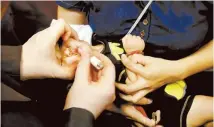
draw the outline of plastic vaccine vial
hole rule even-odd
[[[94,56],[90,58],[90,63],[98,70],[102,69],[104,67],[103,63],[96,57]]]

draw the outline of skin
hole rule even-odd
[[[92,67],[90,63],[90,53],[85,51],[81,49],[79,49],[79,53],[81,54],[81,59],[78,65],[77,70],[75,75],[75,79],[72,87],[69,91],[66,100],[65,104],[64,109],[67,109],[73,107],[77,107],[85,109],[89,111],[93,114],[96,119],[106,107],[114,101],[115,97],[115,88],[114,84],[115,80],[115,70],[114,66],[110,60],[105,56],[101,54],[97,53],[93,54],[94,55],[101,60],[104,65],[104,69],[97,71],[94,70],[96,69]],[[93,70],[97,73],[100,73],[100,75],[91,73]],[[98,75],[98,78],[95,79],[94,76],[95,76]]]
[[[213,97],[205,96],[201,95],[197,95],[194,99],[191,107],[188,113],[186,121],[187,125],[187,127],[196,127],[204,125],[204,126],[211,127],[213,126]],[[131,72],[127,69],[127,72],[128,76],[126,84],[130,84],[138,79],[141,76],[138,76]],[[121,96],[122,98],[126,100],[128,99],[134,103],[134,96],[129,95],[130,98],[127,98],[127,96]],[[142,97],[137,103],[141,102],[139,101],[144,101],[143,103],[149,102],[148,101],[146,97]],[[130,56],[129,59],[132,59]],[[201,115],[198,115],[199,114]]]
[[[127,85],[118,83],[115,85],[121,90],[127,94],[136,93],[132,96],[136,102],[149,93],[168,83],[174,82],[176,81],[185,79],[185,78],[194,74],[210,68],[213,66],[213,52],[212,54],[213,48],[213,41],[211,41],[203,47],[196,52],[189,56],[185,58],[178,60],[173,61],[164,59],[151,57],[149,56],[145,56],[138,54],[133,55],[133,56],[132,60],[128,59],[128,57],[124,55],[122,57],[122,61],[123,63],[126,67],[128,69],[140,77],[138,80],[131,85]]]
[[[128,95],[122,95],[121,97],[125,100],[138,104],[138,103],[145,104],[149,102],[149,99],[144,97],[145,96],[149,93],[159,88],[165,84],[184,79],[189,76],[207,69],[211,68],[213,65],[213,41],[211,41],[203,47],[196,52],[191,55],[179,60],[174,61],[158,58],[140,55],[133,55],[133,59],[132,61],[130,60],[125,56],[122,57],[122,61],[123,63],[131,74],[129,75],[133,75],[132,78],[136,80],[132,85],[127,85],[131,83],[131,79],[127,77],[126,83],[128,84],[122,84],[116,83],[116,87],[127,94]],[[82,13],[67,9],[66,11],[62,11],[58,10],[58,16],[61,15],[60,18],[67,18],[63,16],[64,14],[77,13],[81,15],[81,18],[74,22],[73,22],[69,19],[68,18],[69,24],[84,24],[85,22],[86,16]],[[59,13],[64,13],[63,15]],[[71,18],[75,19],[74,17]]]
[[[21,66],[21,75],[22,79],[27,79],[50,78],[59,78],[72,79],[75,72],[74,68],[71,63],[67,62],[63,64],[57,59],[56,52],[56,47],[58,39],[62,37],[63,41],[68,43],[72,40],[68,38],[76,39],[70,45],[77,49],[78,53],[82,56],[77,66],[76,74],[74,82],[72,87],[69,91],[66,100],[65,105],[65,109],[75,107],[84,109],[90,111],[96,119],[106,107],[114,101],[115,97],[115,88],[114,84],[115,78],[115,70],[114,66],[108,58],[98,53],[92,54],[96,56],[104,63],[104,68],[98,72],[93,70],[96,68],[91,68],[90,59],[91,55],[91,51],[89,46],[84,43],[77,41],[78,37],[76,33],[61,19],[52,21],[50,27],[42,31],[37,33],[28,40],[23,46]],[[91,73],[91,69],[95,72],[100,73],[97,80],[93,80],[94,74]],[[67,46],[66,44],[63,46]]]
[[[63,19],[69,24],[87,24],[86,17],[85,13],[75,11],[71,9],[65,9],[59,6],[58,5],[58,10],[57,12],[58,18],[62,18]],[[137,123],[139,127],[143,125],[150,126],[154,126],[155,124],[155,122],[151,119],[147,118],[143,120],[141,119],[144,118],[145,118],[139,111],[134,108],[129,108],[130,106],[127,108],[122,108],[121,110],[123,111],[124,115],[129,117],[134,120],[138,121],[139,123]],[[92,50],[95,50],[99,52],[105,47],[99,45],[100,46],[91,46]],[[105,109],[109,110],[114,111],[116,112],[115,106],[112,104]],[[123,41],[129,40],[133,40],[128,37],[129,38],[124,38],[125,40]],[[138,42],[139,38],[135,37],[133,38],[137,40]],[[147,102],[143,101],[144,104],[147,104]],[[144,44],[143,42],[143,46],[145,46]],[[72,17],[70,16],[71,14],[72,16]],[[126,105],[123,106],[126,107]],[[140,122],[142,124],[139,124]]]
[[[121,84],[117,84],[117,87],[124,92],[129,95],[121,95],[122,98],[133,103],[138,103],[144,101],[144,102],[149,101],[144,97],[148,94],[166,83],[168,83],[183,79],[189,76],[202,70],[207,69],[213,66],[212,63],[213,58],[212,57],[212,49],[213,43],[212,41],[206,45],[199,50],[195,53],[187,57],[180,60],[174,62],[158,58],[156,58],[140,55],[133,55],[130,59],[125,56],[122,57],[122,61],[127,68],[128,77],[126,81],[126,85],[121,86]],[[213,97],[203,96],[196,96],[187,117],[187,127],[193,127],[200,126],[206,124],[206,126],[211,126],[213,123],[213,111],[212,107],[213,101]],[[153,74],[162,75],[162,80],[161,78],[157,79],[160,77]],[[149,86],[152,82],[154,85]],[[196,60],[198,64],[194,64]],[[164,74],[169,74],[165,77]],[[127,85],[131,83],[133,85]],[[200,113],[202,115],[196,115]],[[158,63],[158,66],[155,64]],[[157,83],[155,86],[155,82]],[[161,71],[160,68],[158,68],[161,67]]]
[[[69,79],[73,79],[74,75],[75,67],[63,66],[61,66],[61,64],[57,59],[55,49],[56,44],[60,37],[65,41],[69,38],[79,39],[78,38],[77,33],[66,24],[64,20],[60,19],[52,22],[50,27],[33,35],[22,47],[21,61],[20,66],[21,79],[23,80],[32,79],[53,78]]]
[[[112,104],[107,107],[106,108],[106,109],[111,111],[116,112],[119,110],[121,110],[123,114],[124,115],[134,120],[140,122],[138,123],[136,122],[135,124],[139,127],[140,127],[143,125],[139,123],[142,123],[147,126],[153,126],[159,122],[160,121],[156,121],[156,122],[153,120],[144,116],[144,115],[139,112],[141,111],[136,110],[133,105],[129,104],[126,104],[122,105],[121,109],[116,109],[118,108],[113,105],[115,104]],[[69,40],[63,43],[62,48],[62,54],[64,57],[62,58],[63,64],[67,64],[71,66],[75,66],[74,65],[79,63],[79,59],[82,57],[80,55],[70,54],[68,53],[71,51],[67,49],[70,48],[73,50],[77,49],[78,47],[81,43],[86,43],[87,45],[87,42],[77,41],[73,39],[69,39]],[[91,75],[93,81],[97,81],[99,78],[99,74],[97,72],[92,69],[91,68],[92,73],[92,77]],[[91,51],[93,55],[97,53],[93,48],[88,48],[87,50]],[[147,104],[152,103],[148,101],[148,103],[144,101],[143,101],[144,103],[142,104]],[[76,60],[78,61],[74,62],[76,58]],[[133,37],[130,35],[131,38],[130,39]],[[139,40],[140,42],[142,41],[140,40]],[[79,52],[76,53],[79,54]],[[93,47],[92,45],[91,47]],[[138,42],[138,39],[137,40]]]
[[[200,126],[205,125],[208,127],[212,127],[213,123],[212,120],[213,122],[213,113],[214,115],[213,108],[213,97],[204,96],[200,95],[199,95],[195,97],[193,103],[187,116],[187,127],[196,127]]]

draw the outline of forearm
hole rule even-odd
[[[207,44],[202,47],[197,51],[191,55],[182,59],[178,60],[178,65],[182,67],[183,72],[182,73],[182,79],[187,78],[187,77],[202,71],[210,68],[213,67],[213,40]]]
[[[78,25],[82,24],[86,24],[87,23],[86,18],[86,14],[83,12],[75,11],[71,9],[68,9],[58,6],[57,13],[57,17],[58,19],[61,18],[65,20],[67,22],[65,23],[72,24],[80,24]]]

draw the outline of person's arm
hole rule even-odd
[[[2,70],[0,70],[13,75],[19,75],[22,80],[28,79],[45,78],[66,78],[68,79],[73,78],[71,73],[74,73],[75,68],[73,68],[65,66],[61,66],[61,65],[57,60],[55,54],[55,46],[60,37],[62,37],[62,39],[66,41],[68,38],[72,37],[76,39],[78,39],[77,33],[72,29],[71,30],[70,26],[65,23],[64,20],[53,20],[53,21],[50,27],[42,31],[37,33],[30,38],[24,45],[18,46],[2,46],[1,48],[2,58],[1,60]]]
[[[68,24],[79,24],[77,25],[83,24],[87,24],[87,22],[86,13],[88,12],[91,5],[91,2],[89,1],[65,1],[61,0],[63,1],[56,1],[56,4],[58,4],[57,14],[57,18],[61,18],[65,20]]]
[[[192,75],[207,69],[209,69],[213,67],[213,40],[207,44],[202,47],[196,52],[189,56],[184,58],[177,61],[180,64],[177,64],[183,67],[183,72],[181,76],[181,79],[184,79]]]
[[[197,51],[191,55],[179,60],[173,60],[175,61],[158,58],[136,54],[135,53],[132,57],[133,61],[129,60],[124,54],[121,59],[124,65],[131,71],[135,73],[141,77],[135,82],[131,84],[133,85],[126,85],[118,83],[116,84],[117,88],[124,92],[128,94],[132,93],[132,96],[129,100],[122,98],[128,101],[133,100],[131,101],[135,103],[148,94],[166,84],[175,82],[181,80],[182,80],[192,75],[202,71],[210,68],[213,67],[213,41],[211,41],[202,47]]]
[[[82,24],[86,24],[86,16],[85,12],[81,12],[76,10],[71,9],[67,9],[60,6],[58,6],[57,13],[57,17],[58,19],[61,18],[65,20],[68,24],[78,24],[78,25]]]

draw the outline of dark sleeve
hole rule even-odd
[[[10,75],[20,75],[20,66],[21,56],[22,46],[1,46],[1,67],[2,71]]]
[[[57,4],[62,7],[68,9],[72,9],[78,11],[87,12],[90,7],[92,4],[90,1],[66,1],[62,0],[60,1],[56,1]]]
[[[94,119],[95,121],[94,117],[92,113],[84,109],[78,108],[71,108],[64,111],[64,113],[65,127],[93,127],[94,123]]]

